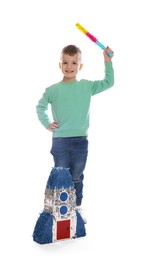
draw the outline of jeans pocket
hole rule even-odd
[[[63,141],[61,137],[54,137],[52,140],[52,145],[50,153],[53,155],[55,154],[53,153],[59,153],[60,150],[63,146]]]
[[[61,141],[62,138],[60,137],[53,137],[52,142],[52,143]]]

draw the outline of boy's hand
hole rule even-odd
[[[47,129],[52,132],[57,128],[59,128],[59,122],[57,121],[52,122],[50,125],[49,125]]]
[[[114,56],[114,52],[107,46],[104,50],[103,54],[104,56],[104,61],[107,62],[111,61],[111,60],[113,56],[112,57],[108,56],[107,52],[112,52]]]

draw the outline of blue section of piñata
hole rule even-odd
[[[62,189],[62,188],[66,189],[67,188],[74,187],[74,184],[73,184],[71,175],[68,168],[58,167],[54,167],[51,171],[46,187],[47,188],[53,190],[56,188],[57,189]]]
[[[81,237],[86,236],[86,234],[85,225],[83,220],[79,212],[76,210],[77,223],[76,226],[76,237]]]
[[[36,223],[33,234],[33,240],[38,243],[41,244],[53,243],[52,242],[52,230],[53,222],[53,218],[51,214],[43,211],[40,215]]]

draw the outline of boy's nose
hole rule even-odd
[[[70,63],[66,64],[69,66],[66,67],[71,68],[72,64]]]

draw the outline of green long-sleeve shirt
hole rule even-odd
[[[64,137],[83,136],[87,136],[88,132],[89,124],[89,113],[91,97],[113,86],[114,84],[114,73],[113,69],[112,62],[105,62],[105,76],[103,80],[98,80],[92,81],[83,79],[79,81],[75,81],[67,83],[65,82],[60,82],[50,86],[51,87],[47,87],[42,97],[39,101],[36,107],[37,114],[40,121],[46,128],[51,124],[50,119],[47,113],[49,103],[50,104],[54,121],[59,121],[59,128],[55,129],[53,133],[53,137]]]

